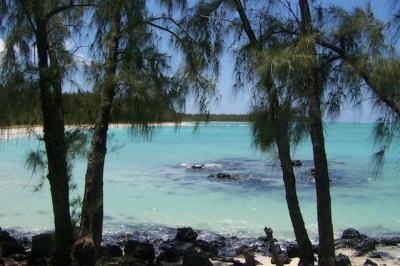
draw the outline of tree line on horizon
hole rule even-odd
[[[16,91],[12,88],[2,88],[0,91],[0,114],[7,114],[0,117],[2,127],[42,125],[43,121],[40,105],[40,101],[37,89]],[[94,123],[96,115],[96,109],[98,101],[98,94],[90,92],[81,92],[63,93],[63,102],[65,125],[90,125]],[[179,113],[172,109],[165,109],[158,119],[151,119],[148,122],[205,122],[211,121],[232,122],[249,122],[251,119],[249,114],[216,114],[210,113],[205,115],[186,113]],[[127,111],[130,107],[129,102],[122,99],[115,99],[111,113],[110,123],[131,123],[132,121]]]
[[[190,97],[197,105],[199,113],[195,119],[207,118],[209,108],[218,97],[216,87],[220,72],[220,61],[224,53],[229,53],[235,61],[233,91],[248,89],[253,95],[250,115],[254,145],[264,152],[276,151],[281,164],[288,209],[295,236],[300,252],[300,265],[314,265],[315,257],[301,211],[296,189],[296,181],[291,158],[291,147],[306,137],[311,137],[315,170],[319,241],[318,262],[320,266],[336,266],[334,246],[329,177],[322,120],[327,115],[334,119],[345,105],[354,107],[368,99],[381,114],[375,132],[379,148],[376,153],[377,171],[382,164],[385,151],[396,137],[400,105],[400,62],[396,48],[400,29],[399,16],[395,14],[390,22],[385,23],[376,18],[370,5],[347,10],[339,6],[320,4],[316,1],[300,0],[198,0],[193,3],[182,0],[155,0],[150,3],[159,6],[150,8],[149,1],[109,0],[42,0],[6,0],[1,2],[0,10],[3,16],[1,31],[5,46],[1,56],[0,91],[1,126],[20,123],[27,124],[42,123],[45,160],[46,177],[50,185],[54,216],[55,242],[54,265],[95,265],[102,239],[103,217],[103,175],[107,150],[107,136],[109,123],[121,120],[131,123],[144,135],[150,130],[148,123],[165,119],[182,120],[186,102]],[[70,207],[71,169],[71,155],[77,135],[65,130],[65,124],[70,123],[92,123],[85,178],[85,185],[78,233],[74,232]],[[76,73],[81,73],[92,86],[91,92],[68,94],[64,92]],[[81,62],[76,52],[83,47],[89,47],[90,63]],[[171,47],[165,51],[160,43],[167,38]],[[393,0],[393,10],[400,8]],[[79,43],[71,48],[70,42]],[[77,256],[85,251],[85,257]]]

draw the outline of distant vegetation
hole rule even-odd
[[[17,126],[20,125],[38,125],[42,124],[42,117],[38,92],[38,89],[32,89],[22,90],[17,92],[13,89],[2,88],[0,91],[0,113],[9,115],[0,116],[1,121],[1,125]],[[63,94],[63,102],[65,113],[65,123],[70,125],[73,124],[93,124],[97,113],[97,107],[99,99],[99,95],[91,92],[79,92],[75,93]],[[170,110],[166,110],[153,122],[170,122],[181,121],[185,122],[198,121],[244,122],[250,121],[249,115],[243,114],[209,114],[209,116],[197,114],[178,114]],[[112,112],[111,119],[111,123],[131,123],[131,118],[128,112],[128,104],[121,99],[116,99]]]

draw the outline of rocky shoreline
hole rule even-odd
[[[101,252],[101,256],[96,265],[176,265],[193,266],[232,265],[236,266],[271,265],[274,259],[271,255],[271,241],[266,236],[251,240],[241,241],[236,237],[218,237],[212,240],[204,240],[198,237],[198,232],[189,227],[175,229],[175,236],[167,239],[138,240],[131,234],[122,234],[106,237]],[[340,238],[336,240],[338,266],[357,265],[400,265],[400,236],[373,238],[362,234],[353,228],[345,230]],[[43,233],[30,237],[19,235],[14,231],[9,232],[0,228],[0,265],[10,266],[23,265],[49,265],[53,244],[53,238],[52,233]],[[280,256],[286,264],[297,265],[298,261],[298,249],[295,242],[277,242],[272,238],[275,243],[279,244],[279,252]],[[315,244],[315,253],[319,247]]]

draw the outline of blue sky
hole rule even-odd
[[[249,91],[243,91],[235,95],[232,92],[232,88],[234,76],[233,69],[234,62],[232,56],[228,55],[224,55],[221,64],[221,72],[220,79],[218,83],[218,88],[220,96],[221,96],[219,102],[211,106],[210,113],[246,114],[249,110],[251,96]],[[316,0],[325,5],[338,5],[348,9],[353,8],[357,6],[366,7],[370,2],[377,17],[384,21],[387,21],[391,13],[391,8],[389,3],[393,0],[321,0]],[[354,110],[351,108],[343,109],[341,116],[337,119],[340,121],[362,121],[366,122],[375,120],[378,116],[370,103],[366,102],[358,110]],[[196,108],[192,101],[187,104],[187,113],[196,113]],[[88,58],[87,51],[83,50],[77,54],[82,56],[82,61]],[[161,46],[168,47],[167,41],[163,38]],[[4,43],[0,37],[0,51],[2,50]],[[155,0],[150,0],[149,7],[157,6],[150,3]],[[84,88],[87,84],[82,84]]]
[[[222,96],[220,101],[216,105],[212,106],[211,111],[213,113],[232,113],[236,114],[241,113],[246,113],[249,111],[250,101],[250,92],[244,92],[240,93],[236,96],[232,94],[233,74],[233,60],[228,56],[224,56],[222,61],[221,76],[218,85],[219,92]],[[367,102],[358,110],[354,110],[351,108],[345,108],[338,120],[341,121],[360,121],[367,122],[376,120],[377,116],[376,114],[368,102]],[[372,0],[371,3],[373,9],[377,17],[386,21],[390,14],[390,9],[389,0]],[[319,0],[323,3],[328,5],[332,4],[341,6],[350,9],[356,6],[366,7],[369,1],[363,0]],[[195,112],[193,105],[189,104],[188,107],[188,112]]]

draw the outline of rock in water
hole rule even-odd
[[[213,178],[221,180],[225,180],[232,181],[239,180],[241,179],[239,175],[233,175],[226,173],[225,173],[219,172],[221,173],[212,174],[207,177],[209,178]]]
[[[142,243],[138,241],[132,240],[128,240],[125,244],[125,250],[124,248],[125,256],[131,256],[138,259],[146,261],[153,262],[155,258],[155,254],[154,247],[150,244],[146,243]]]
[[[292,162],[292,166],[297,167],[299,167],[303,165],[301,161],[299,160],[293,160]]]
[[[193,169],[202,169],[206,166],[203,164],[197,164],[199,165],[194,164],[196,165],[191,165],[190,168]]]
[[[356,229],[352,228],[347,228],[349,229],[344,230],[342,234],[342,239],[358,239],[362,236],[361,235]]]
[[[198,234],[190,227],[185,227],[183,228],[178,228],[177,231],[176,236],[176,240],[185,242],[189,243],[193,243],[196,241]]]
[[[336,257],[336,262],[337,264],[335,265],[340,266],[351,266],[351,262],[348,256],[345,255],[341,253],[339,253]]]

